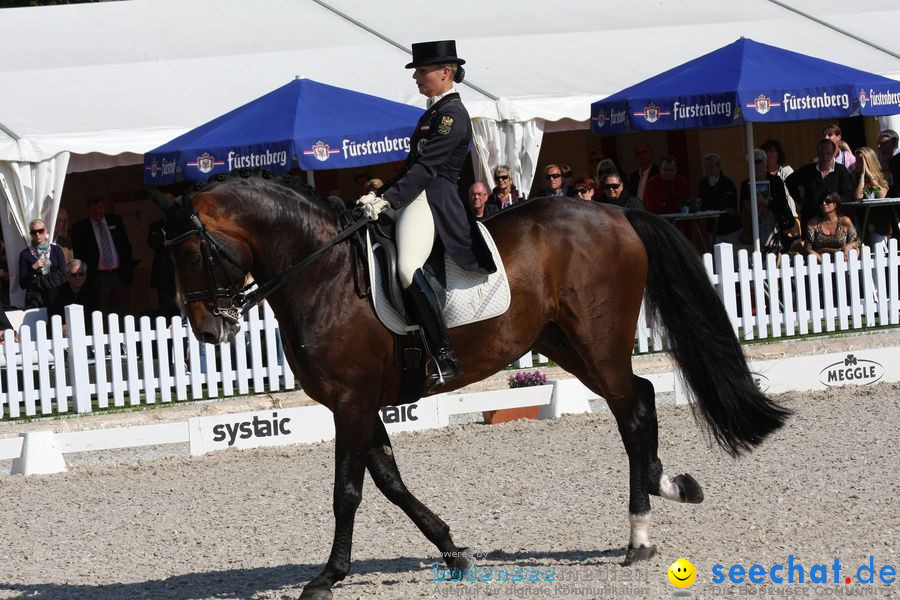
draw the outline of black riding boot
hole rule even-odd
[[[434,358],[438,372],[428,376],[426,383],[429,391],[441,386],[445,383],[460,376],[463,372],[454,355],[441,308],[437,298],[426,277],[421,270],[416,270],[410,286],[406,289],[417,322],[422,327],[428,347]]]

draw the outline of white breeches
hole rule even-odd
[[[422,268],[432,251],[435,233],[433,216],[424,190],[416,199],[401,210],[397,220],[396,231],[398,262],[398,272],[402,287],[406,289],[411,285],[413,276],[416,270]]]

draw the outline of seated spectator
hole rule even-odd
[[[600,193],[598,200],[603,203],[612,204],[624,208],[632,208],[644,210],[644,205],[640,200],[630,194],[621,177],[618,173],[609,173],[604,176],[599,187]]]
[[[677,160],[672,156],[665,156],[660,162],[659,173],[648,181],[644,199],[643,200],[647,210],[656,214],[666,214],[680,212],[684,204],[688,201],[690,196],[689,185],[687,178],[677,173]]]
[[[646,200],[645,195],[646,189],[646,185],[650,178],[659,174],[659,168],[653,161],[653,151],[650,145],[642,142],[636,145],[634,149],[634,154],[639,166],[639,168],[628,177],[628,188],[631,195],[636,197],[646,205]]]
[[[595,192],[595,181],[593,178],[586,176],[582,176],[575,180],[574,184],[575,198],[581,200],[589,201],[593,200]]]
[[[572,196],[574,192],[564,182],[562,169],[559,165],[551,164],[546,167],[544,176],[547,186],[538,192],[534,197],[539,197],[554,196],[559,197]]]
[[[737,244],[740,240],[741,226],[741,219],[738,207],[737,192],[734,182],[722,173],[721,160],[718,154],[710,153],[705,156],[703,161],[704,169],[704,178],[699,182],[698,196],[700,200],[702,210],[724,210],[727,214],[722,215],[717,219],[708,221],[708,235],[716,244],[721,243]]]
[[[786,164],[786,156],[782,146],[778,140],[769,138],[760,147],[766,154],[766,168],[768,173],[775,175],[784,180],[795,171],[791,166]]]
[[[854,197],[858,200],[865,198],[882,198],[886,197],[889,185],[886,178],[882,171],[875,151],[868,147],[859,147],[854,154],[856,159],[852,177],[854,182]]]
[[[764,150],[758,149],[753,152],[758,190],[756,194],[759,239],[761,249],[765,252],[785,253],[791,250],[792,246],[801,240],[800,223],[794,203],[786,194],[783,182],[778,176],[768,172],[767,154]],[[740,203],[744,220],[742,241],[748,244],[752,243],[752,211],[749,203],[751,199],[748,179],[742,182]],[[764,186],[759,184],[765,182]]]
[[[65,323],[65,307],[72,304],[77,304],[83,306],[86,331],[90,334],[92,322],[91,316],[93,312],[99,310],[99,304],[100,300],[98,292],[93,288],[86,286],[87,265],[78,259],[73,259],[66,264],[66,283],[59,287],[58,293],[52,304],[48,308],[48,315],[60,315]],[[64,334],[68,330],[64,324]]]
[[[823,128],[823,138],[831,140],[835,145],[834,156],[835,164],[842,165],[850,172],[856,160],[848,145],[842,139],[842,133],[840,127],[835,124],[829,124]]]
[[[500,211],[500,208],[495,204],[489,203],[488,199],[489,197],[487,185],[484,182],[476,181],[469,187],[469,200],[476,220],[480,221]]]
[[[790,195],[798,205],[801,221],[801,226],[805,227],[810,218],[819,212],[818,206],[823,198],[831,192],[836,192],[845,200],[850,200],[853,192],[850,174],[845,167],[834,162],[834,142],[829,139],[821,139],[817,144],[817,161],[803,166],[789,176],[785,182]]]
[[[494,205],[499,209],[505,209],[525,199],[515,186],[512,179],[510,168],[505,165],[498,165],[493,172],[493,176],[496,186],[493,190],[488,201],[490,204]]]
[[[57,295],[57,288],[65,282],[64,270],[65,266],[65,258],[62,249],[49,241],[49,234],[43,219],[34,219],[29,224],[31,243],[19,254],[19,286],[26,291],[25,298],[25,308],[46,307],[50,305]]]
[[[848,217],[840,214],[841,194],[832,191],[822,198],[818,215],[814,216],[809,220],[806,230],[807,253],[819,261],[824,253],[842,252],[845,257],[849,257],[849,250],[854,249],[859,250],[860,246],[858,235],[852,222]]]

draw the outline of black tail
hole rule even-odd
[[[729,454],[736,456],[755,447],[770,433],[782,426],[791,412],[770,400],[758,388],[750,372],[741,347],[732,329],[732,325],[700,259],[685,237],[669,223],[645,211],[627,210],[626,216],[645,246],[648,256],[648,280],[646,294],[649,311],[667,332],[671,351],[694,395],[701,414],[712,435]]]

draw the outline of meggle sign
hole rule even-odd
[[[876,383],[884,377],[885,369],[879,362],[858,358],[852,354],[848,354],[843,360],[826,366],[819,374],[819,381],[826,386],[853,385],[868,385]]]
[[[332,412],[323,405],[311,406],[193,418],[189,420],[189,431],[191,455],[196,456],[212,451],[230,448],[254,448],[326,441],[334,438],[335,433]],[[438,401],[431,399],[401,406],[381,408],[379,414],[389,433],[428,429],[447,425],[449,420]]]

